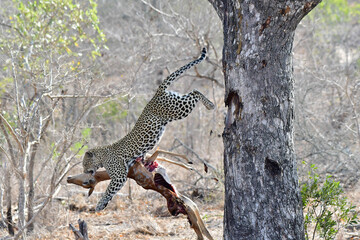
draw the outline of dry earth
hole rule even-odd
[[[39,219],[35,229],[35,233],[26,238],[31,240],[40,239],[75,239],[74,235],[68,226],[71,224],[78,228],[78,218],[86,221],[90,240],[99,239],[130,239],[153,240],[188,240],[197,239],[195,232],[191,228],[186,216],[180,215],[175,217],[170,215],[167,210],[166,204],[166,200],[156,193],[142,189],[132,182],[132,201],[128,196],[128,183],[124,188],[121,193],[114,197],[105,210],[99,213],[94,213],[93,209],[101,193],[95,191],[91,197],[86,197],[87,192],[76,186],[67,186],[68,189],[62,190],[62,195],[67,192],[68,197],[60,197],[52,202],[50,208]],[[221,195],[218,200],[213,199],[211,203],[195,198],[191,198],[197,204],[204,222],[214,239],[222,239],[223,228],[222,224],[223,214],[223,198]],[[101,191],[106,189],[106,184],[100,183],[96,190]],[[0,229],[0,238],[7,235],[5,229]]]
[[[106,187],[106,183],[100,183],[92,197],[86,197],[87,192],[76,186],[67,185],[61,192],[62,197],[53,201],[49,207],[39,218],[34,233],[26,238],[31,240],[40,239],[75,239],[74,235],[69,228],[69,224],[73,224],[77,228],[78,219],[82,219],[87,223],[89,236],[90,240],[99,239],[129,239],[152,240],[193,240],[197,239],[195,232],[191,229],[186,217],[183,214],[176,217],[170,216],[166,207],[166,201],[158,194],[151,191],[147,191],[139,187],[132,181],[131,185],[132,193],[132,201],[128,196],[129,190],[128,183],[121,192],[121,194],[117,195],[103,212],[95,213],[91,210]],[[221,194],[213,195],[210,200],[205,198],[200,199],[191,197],[198,206],[205,225],[215,239],[222,239],[223,229],[222,221],[223,217],[223,198]],[[345,229],[339,232],[336,239],[341,240],[345,239],[360,240],[360,224],[355,228]],[[348,190],[347,196],[352,203],[357,206],[358,213],[360,210],[360,187],[356,187]],[[7,235],[5,229],[0,229],[0,238]]]
[[[161,239],[167,240],[173,239],[184,240],[197,239],[195,232],[191,229],[186,217],[182,215],[175,217],[169,215],[165,206],[166,202],[161,199],[155,199],[151,201],[143,200],[146,198],[135,199],[131,202],[127,197],[117,197],[114,203],[105,211],[98,213],[91,212],[87,209],[81,212],[78,210],[63,210],[61,224],[57,226],[53,226],[49,231],[45,232],[40,236],[34,237],[31,239],[75,239],[73,234],[68,227],[71,222],[76,228],[78,219],[86,220],[90,239],[136,239],[152,240]],[[222,221],[223,215],[222,206],[205,206],[199,204],[204,222],[215,239],[222,239]]]

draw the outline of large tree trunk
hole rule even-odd
[[[225,96],[225,103],[228,108],[223,136],[224,146],[225,192],[224,239],[304,239],[303,218],[298,182],[297,171],[293,142],[294,96],[294,87],[292,57],[291,55],[295,29],[300,21],[320,0],[310,2],[302,1],[223,1],[209,0],[214,6],[223,22],[224,34],[223,63],[226,89]]]

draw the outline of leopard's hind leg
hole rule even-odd
[[[194,90],[189,94],[193,93],[191,94],[195,95],[195,98],[198,98],[208,110],[211,110],[215,108],[215,105],[206,97],[200,92],[195,89],[196,90]]]
[[[199,101],[201,101],[205,107],[209,110],[214,109],[215,105],[200,92],[196,90],[193,90],[193,91],[180,97],[174,97],[170,103],[170,104],[174,110],[169,118],[170,121],[183,119],[189,115]]]

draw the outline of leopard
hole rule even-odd
[[[127,180],[127,175],[130,167],[137,161],[156,146],[164,132],[166,127],[169,122],[186,118],[192,111],[200,100],[207,110],[215,109],[215,105],[199,91],[195,89],[187,94],[182,95],[176,92],[167,90],[168,86],[187,70],[203,61],[206,56],[206,49],[203,47],[200,57],[188,63],[169,75],[160,85],[152,98],[147,104],[143,110],[131,131],[118,141],[109,145],[97,147],[90,149],[84,154],[83,161],[83,168],[85,173],[94,175],[98,168],[104,167],[110,177],[110,182],[105,192],[97,204],[95,210],[97,212],[102,210],[106,207],[113,197],[124,185]]]

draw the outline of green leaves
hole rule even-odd
[[[44,64],[36,58],[47,58],[49,53],[59,55],[66,54],[72,57],[76,57],[82,54],[79,46],[91,44],[92,48],[87,51],[89,57],[94,58],[101,55],[100,52],[106,41],[105,35],[99,27],[99,21],[97,17],[97,5],[95,1],[91,0],[87,3],[84,1],[74,3],[72,0],[47,0],[29,1],[13,0],[17,12],[9,16],[11,28],[9,38],[0,40],[5,45],[12,45],[14,49],[22,49],[23,53],[18,56],[20,61],[26,59],[29,69],[37,68],[36,64]],[[23,67],[27,65],[19,65]]]
[[[13,112],[14,116],[10,123],[21,123],[22,131],[27,131],[29,136],[31,131],[35,137],[43,128],[47,118],[54,115],[63,114],[68,104],[64,101],[61,109],[57,108],[57,100],[45,96],[60,95],[68,91],[78,90],[77,80],[98,74],[93,66],[97,64],[93,59],[101,55],[100,51],[104,49],[106,38],[99,26],[99,20],[97,16],[97,5],[95,0],[38,0],[34,1],[16,0],[10,0],[5,12],[7,21],[1,29],[7,33],[0,36],[0,53],[5,60],[1,66],[3,70],[2,79],[0,79],[0,96],[6,93],[12,95],[16,89],[16,94],[22,97],[14,98],[17,102],[6,107],[8,112]],[[72,145],[71,150],[80,154],[86,149],[85,141],[91,133],[91,129],[83,129],[81,140]],[[67,126],[71,127],[72,122],[68,121]],[[54,152],[54,158],[60,155]],[[22,119],[31,119],[31,121],[26,121]],[[72,124],[78,124],[75,120]]]
[[[88,139],[90,137],[91,133],[91,128],[86,128],[82,130],[81,134],[84,139]]]
[[[89,139],[91,135],[91,128],[85,128],[81,131],[82,139],[79,141],[74,143],[70,149],[79,156],[83,156],[88,148],[88,147],[86,144],[86,143]]]
[[[13,79],[10,77],[6,77],[2,79],[0,79],[0,96],[4,93],[6,88],[8,84],[13,82]]]
[[[344,192],[339,182],[335,181],[330,175],[326,176],[325,181],[321,179],[319,175],[316,172],[316,166],[311,165],[308,175],[308,179],[301,184],[301,193],[304,212],[304,222],[306,239],[315,239],[315,236],[319,236],[323,239],[334,239],[340,228],[345,227],[351,224],[355,224],[357,221],[357,214],[355,210],[355,206],[348,202],[346,197],[342,196]],[[310,232],[311,228],[313,232]]]
[[[350,3],[346,0],[325,0],[327,1],[322,1],[312,13],[310,13],[310,17],[314,17],[315,13],[320,13],[321,18],[325,21],[331,23],[337,23],[341,21],[345,21],[347,22],[355,19],[359,20],[360,14],[360,3],[355,3],[357,2]]]
[[[106,40],[105,35],[99,27],[99,20],[97,16],[97,3],[93,0],[83,0],[79,1],[67,0],[39,0],[35,1],[13,0],[8,2],[10,6],[8,7],[6,27],[1,28],[7,33],[0,36],[0,53],[5,60],[2,65],[4,79],[0,79],[0,96],[5,92],[11,92],[16,83],[19,87],[19,95],[34,99],[41,97],[43,93],[58,95],[64,89],[73,89],[73,83],[78,79],[97,73],[94,67],[96,63],[94,60],[104,48]],[[31,101],[24,100],[25,105],[19,109],[25,112],[32,109],[30,105]]]
[[[120,121],[126,118],[128,114],[128,112],[126,109],[122,108],[122,105],[126,104],[128,101],[127,95],[126,97],[119,97],[115,99],[109,99],[109,101],[106,101],[98,107],[96,108],[96,112],[102,116],[104,118],[108,120]]]

